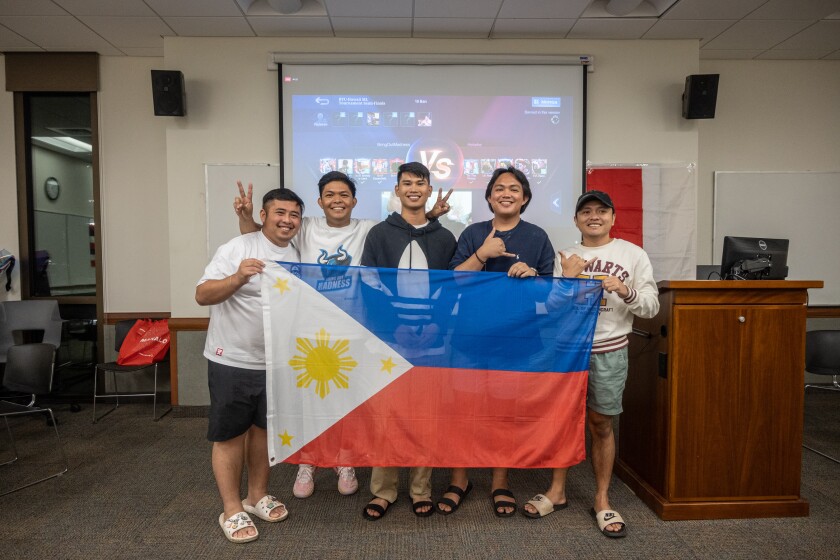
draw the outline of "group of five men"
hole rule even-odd
[[[416,161],[400,166],[394,191],[402,206],[382,223],[351,218],[356,201],[356,184],[342,172],[331,172],[320,178],[318,203],[325,216],[303,218],[304,202],[290,189],[274,189],[265,195],[260,213],[261,225],[254,222],[250,185],[246,194],[241,182],[234,206],[243,234],[219,248],[196,287],[196,302],[212,306],[205,350],[211,401],[208,438],[213,443],[212,464],[224,509],[218,520],[228,540],[239,543],[254,540],[259,536],[250,515],[271,523],[287,519],[288,509],[267,491],[269,474],[266,428],[265,359],[259,275],[267,260],[412,269],[445,269],[502,272],[520,280],[539,275],[601,279],[605,293],[596,327],[587,388],[587,424],[592,438],[591,457],[597,486],[592,513],[603,535],[618,538],[626,534],[624,519],[609,506],[608,491],[615,454],[613,417],[621,412],[621,399],[627,372],[627,344],[633,316],[652,317],[659,311],[658,295],[648,257],[641,248],[609,235],[616,218],[612,201],[606,193],[591,190],[578,198],[574,220],[583,237],[581,244],[556,255],[544,230],[520,219],[532,198],[528,177],[515,168],[496,169],[484,193],[494,219],[469,225],[457,239],[436,220],[450,209],[441,189],[431,212],[425,207],[433,192],[429,170]],[[415,515],[453,514],[473,488],[466,469],[452,469],[450,485],[436,503],[432,501],[431,467],[413,467],[409,475],[409,493]],[[373,467],[369,486],[373,497],[362,512],[366,520],[380,520],[397,498],[397,467]],[[565,485],[567,468],[554,469],[550,488],[522,505],[522,514],[537,519],[568,506]],[[490,491],[495,515],[509,518],[518,508],[509,486],[506,468],[494,468]],[[314,492],[314,465],[300,465],[292,493],[301,499]],[[358,487],[354,468],[336,467],[339,493],[354,494]],[[240,499],[242,468],[248,468],[247,497]]]

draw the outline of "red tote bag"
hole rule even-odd
[[[118,365],[150,365],[164,359],[170,346],[170,335],[167,319],[161,320],[137,320],[126,336],[120,349],[117,361]]]

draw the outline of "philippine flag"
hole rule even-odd
[[[601,293],[601,282],[575,279],[532,278],[512,279],[501,273],[389,269],[273,263],[264,268],[262,289],[266,343],[269,447],[270,463],[289,462],[325,466],[566,467],[584,460],[585,395],[590,352]]]

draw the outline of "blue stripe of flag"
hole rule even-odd
[[[510,278],[504,273],[392,269],[279,263],[347,313],[416,366],[535,372],[571,372],[587,370],[602,291],[600,281],[541,277],[520,279]],[[330,318],[324,318],[327,328]]]

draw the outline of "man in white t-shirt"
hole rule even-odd
[[[601,279],[605,294],[602,300],[594,334],[587,389],[587,425],[592,439],[590,455],[596,482],[596,493],[591,511],[600,530],[605,536],[614,538],[626,536],[625,522],[617,512],[610,507],[608,493],[615,458],[614,417],[622,412],[622,397],[627,375],[627,349],[634,316],[649,318],[656,316],[659,309],[658,292],[649,258],[643,249],[629,242],[611,237],[610,233],[616,218],[613,202],[607,193],[592,190],[581,195],[577,201],[574,221],[582,235],[582,244],[563,250],[555,261],[554,276]],[[565,488],[567,468],[554,469],[550,488],[543,494],[538,494],[524,506],[523,512],[527,517],[538,518],[567,507]]]
[[[322,176],[318,183],[319,193],[318,204],[324,212],[324,217],[307,217],[303,219],[300,231],[292,243],[300,252],[301,262],[327,265],[350,266],[359,266],[368,233],[378,222],[372,220],[352,218],[352,211],[357,203],[355,182],[344,173],[334,170]],[[241,182],[237,182],[239,196],[234,199],[234,208],[239,220],[239,226],[242,233],[256,231],[261,227],[253,220],[252,185],[248,186],[247,194]],[[314,491],[314,479],[315,465],[300,464],[293,489],[294,497],[307,499]],[[335,469],[338,476],[338,491],[344,495],[349,495],[358,491],[358,484],[353,466],[342,466]],[[440,189],[435,207],[426,215],[430,218],[437,217],[449,211],[448,199],[452,190],[444,198]]]
[[[269,465],[267,448],[266,389],[266,371],[260,276],[267,260],[299,262],[299,253],[290,243],[300,226],[305,203],[289,189],[274,189],[265,195],[260,213],[263,225],[259,231],[237,237],[220,247],[207,267],[196,288],[195,299],[199,305],[210,306],[210,319],[204,353],[208,361],[208,382],[210,393],[208,440],[213,442],[212,467],[224,508],[218,520],[227,539],[235,543],[251,542],[259,536],[249,514],[269,522],[283,521],[288,515],[285,505],[268,493]],[[247,497],[241,500],[240,489],[243,467],[248,469]]]

